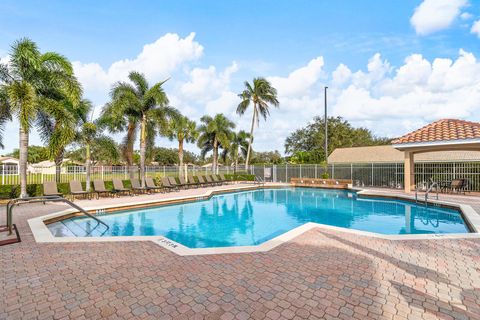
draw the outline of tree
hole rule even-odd
[[[240,152],[244,159],[247,155],[248,144],[248,140],[250,136],[247,132],[242,130],[237,133],[233,132],[228,150],[227,147],[222,154],[223,161],[226,161],[227,156],[230,156],[235,165],[234,170],[237,171],[238,163]]]
[[[291,161],[297,163],[318,163],[326,161],[324,146],[325,137],[324,132],[324,120],[320,117],[315,117],[312,123],[303,128],[296,130],[287,137],[285,141],[285,153],[291,155]],[[328,135],[329,145],[328,155],[337,148],[346,147],[368,146],[389,144],[390,140],[387,138],[375,137],[368,129],[362,128],[354,128],[346,121],[340,117],[330,117],[328,120]]]
[[[138,126],[140,133],[140,174],[142,186],[145,186],[145,166],[147,150],[153,147],[154,142],[154,138],[159,128],[161,132],[165,129],[170,118],[178,116],[178,110],[168,106],[168,99],[162,87],[166,80],[158,83],[150,87],[144,75],[138,72],[132,71],[129,75],[129,79],[131,83],[125,82],[118,82],[113,85],[111,92],[111,101],[103,109],[101,122],[107,124],[109,128],[112,132],[119,131],[127,131],[127,135],[123,145],[131,159],[127,158],[127,163],[133,163],[133,142]]]
[[[26,197],[27,175],[27,158],[29,134],[31,127],[40,119],[41,115],[55,116],[65,112],[63,101],[67,100],[74,104],[80,100],[81,88],[75,77],[71,63],[63,56],[54,52],[41,53],[35,43],[25,38],[17,41],[12,45],[8,64],[0,66],[0,77],[1,85],[0,92],[2,106],[0,114],[8,114],[7,110],[16,116],[20,124],[19,133],[19,149],[20,197]]]
[[[152,159],[160,165],[177,165],[179,160],[178,156],[179,150],[175,148],[170,148],[156,147],[152,149]],[[188,150],[183,150],[183,159],[185,163],[189,163],[198,164],[198,156],[192,152],[186,151]]]
[[[253,155],[251,163],[254,164],[279,164],[283,162],[283,160],[281,155],[276,149],[275,151],[261,152],[253,152]]]
[[[49,152],[47,148],[43,146],[40,146],[30,145],[28,149],[28,153],[27,160],[28,163],[36,163],[48,160],[49,158]],[[7,155],[18,159],[20,153],[18,148],[17,148]]]
[[[219,148],[226,149],[229,145],[232,138],[232,131],[236,125],[222,114],[218,114],[214,117],[208,116],[204,116],[199,120],[203,123],[199,126],[198,130],[200,134],[197,141],[197,145],[201,150],[201,156],[203,159],[208,152],[213,151],[212,171],[216,173],[218,165],[218,152]]]
[[[84,151],[84,158],[86,169],[86,191],[89,192],[91,185],[91,153],[93,147],[98,150],[100,149],[110,157],[110,159],[115,161],[118,157],[118,152],[117,145],[113,139],[102,134],[102,130],[97,123],[92,120],[88,121],[88,113],[93,112],[91,102],[87,100],[81,100],[85,111],[80,118],[80,121],[78,125],[78,129],[75,135],[75,142],[80,145]]]
[[[277,91],[270,83],[270,82],[263,78],[253,78],[253,86],[246,80],[244,84],[245,88],[243,92],[238,95],[242,100],[236,109],[238,115],[243,115],[251,104],[253,109],[249,143],[245,162],[245,166],[248,167],[249,159],[252,147],[253,139],[253,134],[255,123],[258,125],[260,115],[266,120],[270,112],[269,109],[270,105],[277,107],[279,106],[279,102],[277,98]]]
[[[188,143],[192,143],[196,141],[198,134],[197,127],[195,122],[190,120],[184,116],[180,116],[170,120],[167,126],[166,131],[166,136],[171,140],[176,139],[178,142],[178,156],[179,172],[181,176],[183,174],[182,165],[183,167],[184,147],[184,142]]]

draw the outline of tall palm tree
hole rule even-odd
[[[251,152],[253,140],[253,134],[255,123],[258,125],[260,114],[265,120],[269,114],[269,106],[271,105],[275,107],[279,107],[279,102],[277,98],[277,90],[264,78],[253,78],[253,86],[246,80],[244,84],[245,88],[243,92],[238,95],[242,100],[238,106],[236,111],[238,115],[243,115],[251,104],[253,108],[253,111],[249,143],[245,162],[245,166],[248,167],[249,159]]]
[[[111,102],[105,106],[103,113],[106,117],[112,131],[121,131],[125,130],[125,126],[119,128],[120,125],[128,124],[127,129],[127,136],[126,143],[127,147],[133,146],[133,138],[139,126],[140,144],[140,175],[143,187],[145,184],[145,167],[147,148],[152,146],[157,129],[164,131],[169,119],[178,116],[177,110],[168,106],[168,99],[162,87],[166,80],[158,83],[150,87],[144,75],[133,70],[129,75],[130,82],[118,82],[113,85],[111,92]]]
[[[172,119],[169,123],[166,129],[166,136],[171,140],[176,139],[178,142],[179,174],[182,175],[183,159],[184,147],[184,143],[192,143],[196,141],[198,134],[197,127],[195,121],[190,120],[184,116],[180,116],[176,119]]]
[[[85,149],[85,176],[86,186],[85,191],[90,192],[91,168],[92,160],[91,153],[92,148],[97,149],[101,149],[104,154],[108,154],[111,160],[115,161],[118,157],[118,152],[117,145],[113,139],[103,134],[101,126],[97,122],[92,119],[88,120],[88,115],[91,111],[93,117],[93,110],[91,102],[87,100],[82,100],[82,104],[87,111],[81,118],[77,131],[75,135],[75,140],[81,147]]]
[[[200,134],[197,141],[198,146],[201,150],[201,155],[203,159],[208,152],[213,151],[212,171],[217,173],[218,161],[218,152],[219,148],[226,149],[229,145],[232,138],[232,131],[236,125],[222,114],[218,114],[213,117],[205,115],[199,120],[203,123],[199,126],[198,130]]]
[[[238,166],[239,154],[240,152],[244,158],[246,158],[248,147],[248,141],[250,136],[246,131],[241,130],[241,131],[233,133],[229,148],[223,150],[222,157],[225,161],[228,155],[234,162],[234,171],[236,172]]]
[[[2,97],[2,109],[9,109],[20,122],[19,137],[19,148],[20,152],[19,166],[21,193],[21,197],[27,197],[27,155],[29,135],[30,130],[41,114],[55,116],[65,112],[64,101],[68,100],[75,105],[81,98],[81,87],[75,77],[71,63],[63,56],[54,52],[41,53],[35,43],[25,38],[17,41],[12,45],[9,63],[0,67],[0,76]]]

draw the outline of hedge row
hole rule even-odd
[[[0,199],[9,199],[18,198],[20,195],[20,189],[19,185],[0,185]],[[27,187],[27,192],[29,196],[43,196],[43,184],[28,184]],[[253,181],[255,176],[250,174],[225,174],[226,179],[237,181]],[[66,194],[70,193],[69,183],[58,183],[57,185],[59,193]],[[105,181],[105,187],[110,190],[114,189],[113,188],[113,181]],[[123,180],[124,186],[128,188],[132,186],[129,180]],[[156,177],[156,183],[158,184],[161,177]],[[85,189],[85,182],[81,182],[84,189]]]

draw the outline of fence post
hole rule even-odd
[[[2,185],[5,185],[5,164],[2,164]]]
[[[285,183],[288,183],[288,165],[286,162],[285,169],[285,174],[286,180],[285,178]]]
[[[314,174],[316,180],[317,178],[317,164],[315,164],[315,176]]]
[[[333,162],[332,165],[332,179],[335,179],[335,166]]]
[[[374,186],[374,165],[375,164],[371,163],[371,186]]]
[[[351,178],[350,181],[351,179],[353,184],[353,165],[351,162],[350,167],[350,176]]]
[[[398,184],[397,173],[397,169],[398,165],[399,164],[395,163],[395,188],[397,188]]]
[[[456,179],[456,169],[455,162],[453,162],[453,179]]]
[[[101,169],[101,179],[104,180],[104,167],[102,164]]]
[[[299,178],[302,178],[302,166],[300,163],[299,172]]]

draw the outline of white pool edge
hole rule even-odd
[[[282,234],[261,244],[253,246],[220,247],[210,248],[189,248],[181,244],[162,236],[121,236],[99,237],[54,237],[44,221],[79,211],[74,209],[65,210],[27,220],[36,242],[41,243],[61,243],[131,241],[151,241],[164,248],[176,254],[183,256],[217,254],[264,252],[271,250],[280,245],[289,241],[310,230],[319,228],[328,230],[332,230],[393,241],[408,240],[451,239],[463,239],[480,238],[480,216],[470,205],[440,200],[428,200],[429,203],[458,208],[463,218],[473,232],[457,234],[433,234],[399,235],[386,235],[377,233],[344,228],[309,222]],[[199,196],[180,196],[159,200],[133,202],[121,206],[148,204],[156,204],[160,205],[164,202],[201,199],[212,196],[220,192],[242,191],[273,187],[292,187],[288,184],[270,184],[263,186],[234,186],[230,189],[214,190],[209,190]],[[360,196],[378,197],[414,201],[415,197],[404,195],[389,195],[369,190],[355,189]],[[87,210],[95,210],[119,207],[114,205],[94,206],[83,208]]]

